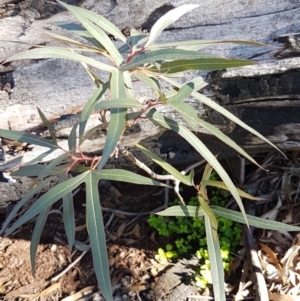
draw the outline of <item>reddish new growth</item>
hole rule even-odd
[[[90,171],[91,171],[95,168],[101,157],[96,157],[98,156],[93,157],[89,157],[84,155],[81,150],[79,146],[78,149],[80,153],[80,157],[75,156],[77,155],[69,154],[69,156],[73,161],[69,168],[68,166],[67,172],[69,172],[74,166],[83,162],[91,162],[90,165]]]

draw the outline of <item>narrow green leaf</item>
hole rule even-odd
[[[125,89],[127,97],[133,99],[135,99],[135,95],[131,78],[131,75],[129,71],[125,71],[123,74],[124,82]]]
[[[300,231],[300,227],[287,224],[275,221],[262,218],[249,215],[247,215],[247,219],[249,223],[249,225],[254,226],[254,227],[263,229],[281,231]],[[245,221],[241,213],[236,211],[225,208],[224,208],[217,206],[211,205],[211,208],[217,216],[220,216],[231,220],[237,222],[244,224],[245,224]]]
[[[194,87],[193,88],[193,83],[189,82],[182,86],[176,95],[177,97],[173,96],[173,98],[168,101],[168,105],[181,114],[182,117],[192,129],[192,130],[197,131],[199,126],[203,127],[205,129],[229,146],[253,163],[262,168],[259,164],[228,136],[211,124],[199,118],[197,113],[194,108],[187,104],[182,101],[185,97],[190,95],[193,91],[199,89]]]
[[[82,63],[82,62],[99,69],[105,71],[110,72],[117,69],[113,66],[108,65],[94,59],[74,52],[69,49],[67,49],[60,47],[49,47],[43,48],[33,49],[23,52],[14,55],[7,59],[6,62],[17,61],[15,60],[34,59],[59,58],[73,60]]]
[[[201,47],[201,48],[209,46],[213,44],[218,44],[218,43],[222,44],[225,43],[242,44],[254,46],[269,46],[266,44],[257,42],[241,40],[191,40],[187,41],[182,41],[172,42],[157,44],[153,44],[148,46],[147,48],[152,49],[162,48],[175,47],[193,46],[197,47]]]
[[[69,248],[69,252],[71,252],[75,239],[75,226],[76,228],[75,221],[75,216],[72,193],[69,193],[64,196],[63,197],[63,220],[65,229],[68,240]]]
[[[54,143],[54,144],[58,146],[58,145],[55,134],[52,124],[51,124],[43,113],[38,106],[37,109],[41,119],[42,119],[43,124],[47,127],[51,136],[52,140]]]
[[[194,87],[194,91],[197,91],[204,88],[204,87],[208,85],[208,83],[204,82],[203,78],[201,77],[195,77],[190,81],[184,84],[185,85],[193,86]],[[177,89],[172,89],[166,92],[165,94],[168,99],[172,99],[178,93],[178,89],[176,88]],[[183,87],[182,85],[179,89]]]
[[[31,241],[30,246],[30,258],[32,270],[32,273],[35,274],[35,261],[37,249],[39,244],[41,235],[43,230],[51,208],[51,206],[50,206],[40,213],[35,225]]]
[[[162,31],[170,25],[177,21],[179,18],[188,12],[199,7],[199,5],[190,4],[186,4],[173,9],[168,12],[159,19],[158,20],[153,26],[150,32],[149,40],[148,41],[145,46],[146,47],[152,44]]]
[[[140,41],[145,41],[145,38],[149,39],[145,35],[140,33],[141,32],[134,29],[131,29],[130,36],[130,45],[133,51],[135,51],[137,49],[137,45],[138,47]]]
[[[86,180],[87,174],[90,172],[85,172],[75,177],[63,182],[58,184],[43,195],[31,206],[29,210],[16,221],[10,228],[6,230],[5,235],[9,235],[22,225],[53,204],[60,199],[65,195],[69,193],[76,188],[82,183]]]
[[[95,107],[97,103],[101,98],[107,90],[109,86],[109,82],[108,82],[98,88],[93,94],[85,105],[81,113],[80,119],[79,130],[79,145],[81,145],[86,125],[89,118],[93,111],[96,110]]]
[[[207,245],[209,256],[210,269],[211,273],[215,300],[226,301],[225,289],[224,284],[224,278],[225,280],[223,264],[220,248],[216,225],[215,224],[206,213],[204,213],[205,225],[206,237],[207,241]]]
[[[168,62],[162,63],[160,67],[159,72],[164,74],[168,74],[186,71],[189,70],[220,70],[232,67],[239,67],[249,65],[254,65],[258,63],[252,61],[239,59],[215,58],[201,58],[199,59],[190,59],[192,60],[187,59],[175,60]],[[149,71],[156,72],[156,69],[149,68]]]
[[[159,61],[172,60],[186,59],[188,60],[204,58],[218,58],[220,57],[213,54],[192,51],[177,49],[162,49],[160,50],[156,50],[149,52],[144,53],[138,56],[128,63],[121,66],[119,70],[131,70],[137,67],[140,67],[147,63],[151,63]]]
[[[37,185],[33,187],[30,187],[29,192],[25,195],[22,198],[19,202],[15,205],[3,224],[1,229],[0,231],[0,235],[2,234],[9,224],[14,218],[18,211],[23,207],[25,203],[29,200],[44,187],[51,181],[55,178],[54,177],[50,177],[45,180],[41,182]]]
[[[90,248],[90,246],[80,241],[76,240],[74,242],[74,247],[79,250],[79,251],[84,252],[88,251]]]
[[[210,207],[202,197],[198,195],[198,199],[202,209],[204,210],[204,217],[205,217],[209,218],[210,224],[216,232],[214,232],[217,237],[217,235],[218,223],[216,218],[215,215]],[[214,238],[216,238],[215,236]]]
[[[93,173],[98,176],[98,180],[104,179],[109,180],[121,182],[125,182],[130,183],[142,185],[162,186],[166,186],[166,185],[151,178],[145,177],[135,173],[121,169],[104,169],[100,170],[93,170]]]
[[[141,108],[143,107],[142,104],[137,101],[137,100],[129,98],[118,98],[120,99],[116,99],[108,101],[104,101],[98,102],[95,106],[95,110],[107,109],[112,108]]]
[[[183,183],[189,186],[193,186],[194,185],[193,180],[193,173],[190,173],[189,177],[182,174],[177,170],[158,156],[153,153],[142,146],[136,143],[135,142],[135,146],[154,162],[159,165],[170,174],[174,176],[175,178],[179,180]]]
[[[110,120],[107,133],[107,137],[105,143],[101,160],[98,165],[98,169],[102,169],[106,163],[110,156],[114,151],[120,138],[123,133],[125,129],[126,123],[126,117],[127,109],[121,108],[112,108],[111,111]],[[119,70],[111,72],[110,88],[111,90],[111,98],[114,99],[122,98],[126,98],[126,95],[124,83],[123,72]]]
[[[300,227],[287,224],[250,215],[247,215],[247,219],[250,226],[254,226],[254,227],[263,229],[281,231],[300,231]],[[177,216],[198,217],[202,217],[204,214],[204,210],[199,206],[173,206],[157,213],[157,215],[168,216]],[[245,225],[245,220],[242,213],[232,210],[214,205],[210,205],[210,207],[216,216],[219,216]]]
[[[75,12],[84,17],[89,19],[89,20],[93,22],[107,32],[125,43],[126,43],[127,39],[117,27],[105,18],[98,14],[94,12],[87,10],[86,9],[66,4],[60,1],[58,1],[59,4],[69,10],[72,14]]]
[[[87,223],[88,231],[90,239],[93,258],[93,262],[95,269],[96,276],[102,293],[106,300],[113,301],[112,294],[107,250],[106,245],[106,240],[102,212],[99,198],[98,183],[98,179],[91,171],[86,178],[86,209]]]
[[[87,37],[87,34],[83,35],[83,34],[80,35],[94,45],[94,46],[83,44],[77,41],[64,36],[63,35],[55,34],[51,32],[46,31],[45,33],[53,39],[60,42],[77,46],[82,49],[81,50],[81,51],[85,51],[99,53],[103,53],[105,50],[103,46],[95,39],[94,39],[92,35],[88,34],[92,37]],[[88,31],[84,31],[87,33],[88,33]],[[85,29],[82,27],[81,27],[81,28]]]
[[[130,51],[130,46],[128,44],[124,44],[118,48],[119,53],[121,53],[122,54]]]
[[[228,190],[227,186],[226,186],[223,182],[219,181],[206,180],[201,182],[201,185],[207,186],[211,186],[219,188],[226,190]],[[252,195],[248,194],[240,189],[238,188],[236,188],[238,192],[241,197],[256,201],[265,200],[265,198],[250,196]]]
[[[25,166],[17,170],[12,173],[13,176],[18,176],[22,177],[24,176],[31,177],[35,177],[42,173],[45,169],[45,165],[43,164],[35,164],[31,165]],[[61,169],[54,169],[54,167],[51,171],[51,175],[56,175],[61,174]],[[50,170],[48,174],[49,176],[50,174]]]
[[[54,142],[38,136],[24,132],[20,131],[16,131],[10,130],[0,129],[0,137],[1,137],[22,142],[26,142],[30,144],[33,144],[52,149],[58,148],[57,147]]]
[[[118,66],[123,62],[123,58],[114,45],[111,40],[103,30],[98,26],[91,22],[87,16],[83,15],[81,11],[79,11],[73,6],[71,10],[69,7],[69,10],[74,16],[88,31],[107,51],[110,55],[113,60]]]
[[[72,129],[68,137],[68,145],[69,149],[72,153],[75,152],[77,145],[77,141],[76,137],[77,135],[76,136],[77,129],[79,122],[77,122],[72,128]]]
[[[154,109],[152,109],[148,112],[147,116],[153,123],[174,131],[177,133],[190,143],[201,155],[214,169],[218,174],[226,185],[234,198],[238,204],[243,215],[246,220],[246,214],[240,197],[237,191],[235,186],[230,178],[224,169],[207,147],[188,129],[177,122],[164,116],[163,116]]]
[[[160,88],[158,80],[152,77],[149,77],[137,72],[134,72],[133,74],[136,78],[142,82],[143,82],[151,88],[153,89],[156,94],[157,98],[159,95],[158,91],[160,91]]]
[[[60,21],[58,22],[52,22],[51,24],[67,30],[72,32],[77,35],[83,38],[89,42],[93,45],[97,47],[98,51],[101,49],[104,50],[104,48],[88,31],[83,27],[78,24]],[[74,42],[67,41],[70,43],[74,44],[75,43],[73,42],[78,43],[77,41],[73,40]],[[87,46],[85,47],[89,47],[89,46],[81,44],[83,46],[77,45],[81,47]],[[57,40],[59,37],[56,38]],[[53,35],[52,32],[51,35]],[[56,35],[55,33],[54,38],[55,38],[55,34]]]
[[[203,95],[195,91],[191,95],[206,105],[210,107],[223,115],[240,126],[261,139],[273,147],[285,156],[275,145],[255,130],[249,126],[247,125],[242,121],[227,110],[215,102]],[[183,85],[176,81],[166,76],[161,75],[161,78],[166,81],[170,83],[174,86],[179,88]]]

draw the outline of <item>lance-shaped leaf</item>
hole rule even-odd
[[[95,109],[95,107],[97,103],[101,98],[107,90],[109,86],[109,82],[108,82],[98,88],[93,94],[85,105],[82,111],[80,116],[79,133],[79,145],[83,144],[82,143],[83,136],[87,122],[90,116]]]
[[[159,95],[158,91],[160,91],[160,88],[158,80],[152,77],[149,77],[137,72],[133,72],[134,76],[135,77],[142,82],[143,82],[147,85],[153,89],[156,94],[156,96],[160,96]]]
[[[110,55],[113,60],[118,66],[123,62],[123,58],[116,48],[111,40],[107,35],[101,28],[90,21],[87,17],[87,16],[83,15],[81,11],[78,11],[74,5],[71,9],[69,6],[70,13],[71,12],[74,16],[89,32],[106,50]]]
[[[133,69],[137,67],[140,67],[147,63],[152,63],[158,61],[172,60],[187,59],[189,60],[203,58],[217,58],[219,57],[213,54],[192,51],[177,49],[162,49],[160,50],[156,50],[149,52],[144,53],[138,56],[128,63],[120,67],[120,70],[129,70]],[[153,72],[155,72],[155,69],[153,68]]]
[[[75,153],[75,152],[77,145],[77,140],[76,136],[77,129],[79,122],[77,122],[73,127],[68,137],[68,146],[71,153]]]
[[[186,4],[173,9],[168,12],[159,19],[153,26],[150,32],[150,35],[148,41],[145,46],[146,47],[152,44],[162,31],[170,25],[177,21],[181,16],[194,9],[200,6],[198,5],[190,4]]]
[[[82,29],[82,33],[80,35],[95,46],[91,46],[89,45],[83,44],[77,41],[64,36],[63,35],[55,34],[51,32],[46,31],[45,33],[53,39],[59,41],[63,43],[70,44],[76,46],[78,46],[81,51],[86,51],[90,52],[101,53],[103,54],[105,51],[104,47],[95,39],[94,39],[92,35],[82,27],[80,25],[74,24],[69,24],[72,26],[77,26]],[[59,26],[63,28],[65,27],[61,26]],[[78,31],[76,32],[79,32],[79,28]],[[75,34],[75,31],[71,31],[74,32]]]
[[[6,62],[17,61],[15,60],[34,59],[59,58],[72,60],[92,66],[101,70],[110,72],[117,69],[115,67],[108,65],[96,60],[80,54],[74,52],[70,50],[59,47],[47,47],[43,48],[33,49],[27,51],[16,54],[7,59]]]
[[[219,181],[205,180],[206,181],[202,181],[201,184],[202,185],[205,187],[207,186],[211,186],[226,190],[228,190],[228,188],[223,182]],[[247,199],[254,200],[256,201],[265,200],[265,198],[251,196],[251,195],[245,192],[238,188],[236,188],[240,196]]]
[[[81,174],[75,177],[63,182],[58,184],[43,195],[31,206],[29,210],[16,221],[10,228],[5,231],[5,236],[9,235],[22,225],[40,213],[47,208],[54,204],[54,203],[73,190],[78,187],[81,183],[85,182],[87,175],[90,172],[86,172]]]
[[[107,133],[107,137],[105,143],[101,160],[98,165],[98,169],[102,169],[105,164],[110,156],[114,151],[120,138],[123,133],[125,129],[126,123],[126,116],[127,110],[123,108],[115,108],[111,110],[111,116],[109,124]],[[111,75],[110,85],[111,93],[111,98],[114,99],[122,98],[126,98],[126,94],[124,85],[123,72],[118,70],[112,72]]]
[[[19,210],[23,207],[26,202],[30,199],[51,181],[55,178],[53,177],[49,177],[49,178],[43,181],[34,187],[31,187],[31,188],[27,194],[15,205],[3,224],[1,229],[0,234],[2,234],[9,224],[13,219]]]
[[[112,296],[110,276],[107,251],[106,244],[106,240],[104,228],[102,212],[100,204],[98,186],[98,177],[92,172],[87,175],[86,181],[86,206],[87,226],[90,239],[93,258],[93,262],[95,269],[96,276],[102,293],[106,300],[113,300]]]
[[[138,45],[144,42],[149,38],[143,34],[139,33],[141,32],[134,29],[131,29],[130,36],[130,45],[133,51],[135,51],[136,50]]]
[[[64,225],[66,232],[67,237],[69,246],[69,252],[71,252],[75,239],[75,216],[72,193],[67,193],[63,198],[63,219]]]
[[[116,181],[120,182],[124,182],[142,185],[164,186],[166,186],[166,185],[151,178],[146,177],[132,172],[121,169],[103,169],[101,170],[94,170],[93,172],[96,176],[97,174],[98,180],[99,180],[103,179]]]
[[[224,276],[224,271],[219,242],[216,225],[214,221],[204,212],[205,226],[206,238],[209,257],[210,269],[211,273],[215,300],[226,301],[224,282],[225,277]]]
[[[240,59],[213,58],[201,58],[199,59],[187,59],[175,60],[168,62],[162,63],[158,71],[163,74],[169,74],[181,72],[189,70],[220,70],[232,67],[239,67],[249,65],[254,65],[258,63],[252,61]],[[149,70],[153,72],[157,72],[157,68],[150,68]]]
[[[148,157],[157,164],[161,166],[162,168],[181,182],[189,186],[193,186],[194,185],[193,180],[193,173],[190,173],[189,177],[182,174],[176,169],[169,164],[161,158],[155,154],[148,150],[142,146],[136,143],[135,142],[135,146],[141,151]]]
[[[44,124],[48,129],[51,136],[52,140],[56,146],[57,145],[58,145],[55,134],[54,130],[52,125],[43,113],[39,108],[38,106],[37,108],[38,112]]]
[[[101,16],[94,12],[78,7],[66,4],[60,1],[58,1],[59,4],[67,9],[73,14],[75,13],[81,15],[81,16],[86,18],[93,22],[101,28],[110,34],[119,39],[125,43],[126,43],[127,39],[117,27],[105,18]]]
[[[77,35],[85,39],[93,45],[97,47],[98,51],[101,49],[104,50],[104,47],[88,32],[85,28],[78,24],[61,21],[57,21],[59,22],[52,22],[51,24],[67,30],[72,32]],[[85,47],[91,47],[87,45],[79,44],[83,45],[79,47],[87,46]],[[57,38],[56,39],[54,35],[55,40],[59,38],[59,34]],[[76,43],[80,43],[74,40],[72,40]],[[51,35],[53,34],[52,32]]]
[[[156,44],[149,45],[147,48],[150,49],[166,48],[173,47],[190,47],[188,46],[194,47],[198,47],[203,48],[213,44],[218,44],[218,43],[222,44],[224,43],[243,44],[253,46],[269,46],[266,44],[252,41],[238,40],[190,40],[188,41],[184,41],[172,42]]]
[[[41,234],[43,230],[51,208],[51,206],[50,206],[40,213],[35,225],[31,241],[30,246],[30,258],[32,270],[33,275],[35,272],[35,261],[37,249],[40,241]]]
[[[95,106],[95,110],[107,109],[112,108],[141,108],[143,107],[141,103],[134,99],[128,98],[117,98],[119,99],[115,99],[108,101],[102,101],[96,104]]]
[[[10,130],[0,129],[0,137],[1,137],[12,140],[22,142],[26,142],[30,144],[33,144],[49,148],[53,150],[58,147],[57,146],[54,142],[46,139],[39,136],[20,131],[14,131]]]
[[[263,218],[253,216],[247,214],[247,220],[249,225],[258,228],[270,230],[285,231],[300,231],[300,227],[279,222]],[[202,217],[204,214],[204,210],[199,206],[173,206],[157,213],[157,215],[168,216],[175,216],[198,217]],[[214,214],[217,216],[223,217],[238,223],[245,224],[245,220],[242,214],[239,212],[229,209],[213,205],[209,205]]]
[[[147,116],[154,124],[159,125],[165,128],[170,129],[177,133],[190,143],[199,153],[214,169],[218,174],[226,185],[234,198],[238,204],[243,215],[246,220],[246,214],[240,197],[237,191],[235,186],[230,178],[224,169],[207,147],[189,130],[185,127],[177,122],[173,120],[163,116],[154,109],[151,109],[147,115]]]
[[[182,86],[177,93],[172,99],[168,100],[168,105],[181,114],[182,117],[187,123],[193,131],[198,131],[199,126],[203,127],[204,129],[208,131],[219,139],[226,144],[235,150],[250,161],[258,166],[263,169],[253,158],[230,138],[217,128],[213,125],[199,118],[197,113],[194,108],[187,104],[183,102],[183,98],[184,99],[193,93],[194,90],[196,90],[193,82],[189,82]]]
[[[206,105],[210,107],[226,117],[248,131],[261,139],[276,149],[284,156],[285,156],[275,145],[255,130],[246,124],[227,110],[215,102],[203,95],[195,91],[194,90],[191,95]],[[179,88],[183,85],[172,79],[166,76],[161,75],[161,78],[166,81],[170,83],[174,86]]]

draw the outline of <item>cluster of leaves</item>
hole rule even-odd
[[[184,255],[188,253],[194,253],[200,261],[200,266],[195,276],[196,283],[199,287],[204,288],[209,284],[212,284],[212,279],[210,271],[209,255],[207,247],[207,240],[205,236],[205,228],[204,219],[197,217],[190,218],[182,217],[167,217],[151,214],[148,220],[149,225],[156,229],[159,235],[163,236],[170,237],[170,243],[166,245],[165,250],[159,247],[156,259],[161,262],[165,262],[169,259],[176,260],[180,255]],[[223,217],[217,217],[218,225],[218,236],[220,244],[220,249],[224,271],[229,271],[229,264],[232,259],[231,252],[235,252],[241,241],[242,235],[242,229],[240,224]],[[212,189],[210,200],[212,205],[224,207],[228,201],[229,195],[227,191],[220,189]],[[192,197],[187,204],[190,206],[197,206],[199,202],[197,197]],[[176,205],[180,204],[179,200],[175,199],[170,205]],[[216,177],[216,175],[214,172],[209,179],[213,181]]]
[[[198,7],[198,5],[184,5],[171,10],[154,24],[149,35],[132,29],[128,40],[119,29],[106,19],[93,12],[56,1],[73,15],[81,25],[77,23],[61,22],[54,24],[78,37],[80,41],[51,32],[46,33],[53,39],[67,45],[59,47],[32,45],[30,50],[17,54],[6,60],[6,63],[14,60],[56,58],[73,60],[81,63],[94,82],[97,88],[86,104],[81,114],[79,123],[74,126],[68,138],[69,149],[62,149],[57,140],[53,128],[39,109],[39,113],[51,136],[51,141],[25,132],[0,129],[0,136],[5,138],[42,146],[48,148],[46,152],[14,173],[15,176],[27,176],[36,177],[36,184],[18,203],[8,217],[0,232],[9,235],[25,223],[37,217],[30,248],[30,254],[33,271],[35,267],[35,257],[41,234],[52,205],[61,200],[63,204],[63,219],[70,250],[75,247],[81,250],[91,248],[96,276],[103,296],[109,301],[113,300],[112,295],[104,226],[99,196],[98,183],[100,179],[129,182],[137,184],[165,186],[160,180],[172,179],[174,183],[174,190],[178,193],[179,182],[195,188],[198,199],[198,206],[173,206],[158,214],[170,216],[204,217],[206,235],[211,271],[214,276],[214,292],[216,300],[225,300],[223,267],[217,231],[218,227],[217,215],[258,227],[299,231],[298,227],[267,223],[246,215],[241,198],[249,196],[238,190],[216,158],[194,133],[201,127],[206,130],[255,164],[258,164],[244,150],[218,129],[198,117],[197,112],[183,100],[190,97],[216,110],[240,126],[274,146],[265,138],[218,104],[198,92],[206,84],[200,76],[186,82],[184,78],[184,70],[214,70],[254,64],[250,61],[238,59],[229,59],[199,51],[208,46],[221,41],[205,41],[199,40],[165,43],[160,44],[155,42],[160,33],[184,14]],[[157,156],[139,145],[135,146],[167,171],[168,175],[162,176],[156,175],[148,168],[127,152],[119,143],[126,128],[139,119],[151,121],[155,125],[175,132],[189,142],[209,164],[200,184],[194,185],[193,169],[188,175],[184,175]],[[107,138],[100,157],[88,157],[81,152],[81,147],[84,143],[97,128],[86,131],[86,125],[91,113],[96,110],[100,110],[103,124],[107,129]],[[84,184],[86,189],[86,220],[90,241],[90,246],[75,240],[75,216],[73,204],[73,191]],[[213,186],[229,190],[239,205],[241,213],[216,206],[208,206],[206,186]],[[115,153],[116,149],[149,173],[150,177],[143,177],[129,171],[104,168],[109,157]],[[133,82],[137,80],[154,90],[156,98],[147,104],[143,104],[136,100]],[[159,112],[159,105],[166,106],[180,114],[187,126]],[[55,186],[37,199],[29,209],[26,203],[51,181],[56,182]],[[46,164],[37,163],[55,150],[63,150],[62,154]],[[217,172],[223,182],[210,181],[211,167]],[[110,34],[124,44],[117,48],[109,37]],[[91,67],[107,73],[103,78],[109,79],[103,81]],[[243,41],[222,41],[258,45],[262,44]],[[106,122],[104,113],[110,110],[110,122]],[[169,90],[162,88],[161,81],[172,86]],[[14,219],[19,210],[24,213],[15,221]],[[105,100],[104,95],[109,95],[109,100]],[[88,162],[88,166],[81,165]]]

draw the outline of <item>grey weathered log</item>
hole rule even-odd
[[[295,2],[263,0],[245,5],[237,0],[227,2],[215,0],[205,3],[199,0],[192,3],[200,3],[200,8],[184,16],[161,35],[158,42],[193,39],[247,39],[266,43],[270,47],[258,47],[227,44],[210,46],[208,50],[224,56],[253,59],[262,64],[249,68],[207,74],[210,84],[204,93],[230,110],[247,123],[258,130],[279,147],[285,150],[300,148],[299,130],[300,122],[297,112],[299,105],[299,90],[292,90],[266,94],[265,89],[270,90],[291,85],[288,81],[292,80],[294,88],[299,86],[299,57],[286,57],[282,54],[276,56],[283,45],[282,35],[300,32],[300,24],[293,22],[300,11],[299,5]],[[4,91],[0,91],[0,128],[9,128],[21,130],[37,125],[40,121],[35,106],[38,105],[48,117],[60,114],[68,108],[84,104],[95,89],[92,82],[81,64],[63,60],[48,59],[44,60],[17,62],[13,63],[15,82],[14,92],[10,95]],[[13,54],[28,49],[29,45],[6,42],[12,40],[34,44],[50,44],[50,39],[41,31],[45,29],[65,34],[62,30],[54,27],[49,23],[57,21],[71,21],[75,19],[66,12],[43,1],[22,0],[24,1],[0,1],[0,40],[7,40],[0,43],[0,62]],[[121,29],[134,27],[149,29],[164,12],[187,2],[182,0],[174,0],[163,6],[161,1],[106,1],[104,5],[92,0],[80,1],[81,6],[101,13]],[[133,132],[122,140],[126,147],[133,142],[140,142],[173,163],[194,161],[200,158],[185,141],[178,139],[178,135],[160,130],[149,122],[138,124]],[[251,152],[259,151],[270,148],[267,144],[242,130],[238,127],[222,118],[192,98],[189,102],[198,110],[200,115],[213,123],[235,139],[239,144]],[[223,149],[225,154],[230,153],[229,149],[200,129],[198,135],[216,153]],[[154,95],[144,86],[136,82],[136,97],[140,100],[151,99]],[[87,141],[85,146],[86,150],[94,151],[102,148],[105,137],[101,136],[98,140]],[[102,79],[108,76],[100,72]],[[185,80],[191,77],[188,73]],[[79,1],[65,1],[75,3]],[[67,144],[66,140],[61,142]]]

